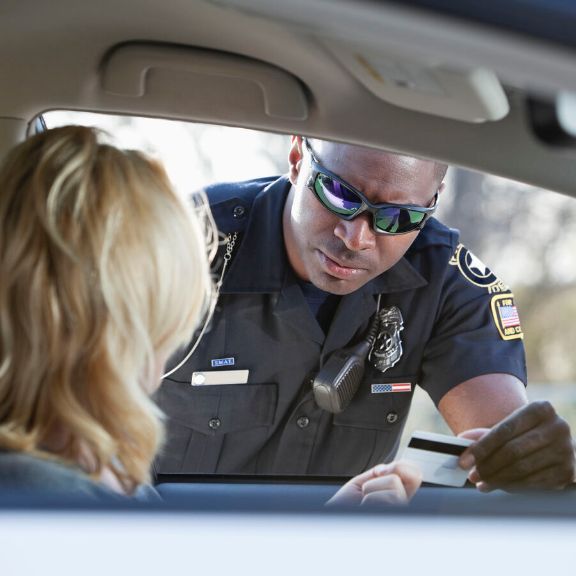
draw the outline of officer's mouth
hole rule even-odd
[[[364,268],[356,267],[352,267],[344,265],[335,259],[327,255],[322,251],[318,249],[317,252],[321,266],[326,273],[333,277],[343,280],[348,280],[360,276],[368,271]]]

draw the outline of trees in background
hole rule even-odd
[[[535,382],[576,383],[576,354],[572,351],[576,337],[576,201],[572,198],[496,177],[460,169],[453,169],[448,181],[448,189],[439,208],[439,217],[448,225],[460,229],[463,242],[493,269],[515,292],[525,335],[530,381]]]

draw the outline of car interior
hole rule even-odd
[[[246,147],[229,131],[208,137],[204,127],[257,131],[270,137],[244,164],[255,166],[256,156],[269,155],[257,174],[239,172],[238,180],[282,169],[288,135],[295,134],[371,147],[442,161],[472,176],[479,172],[520,188],[517,203],[560,198],[558,211],[567,217],[552,229],[550,239],[563,241],[568,255],[549,257],[559,262],[564,281],[558,306],[566,322],[554,321],[545,336],[531,340],[525,324],[526,342],[561,370],[571,356],[575,272],[571,253],[576,227],[573,200],[576,190],[576,7],[565,1],[510,0],[496,4],[434,0],[391,1],[353,0],[107,0],[92,3],[75,0],[5,0],[0,10],[0,158],[29,135],[66,122],[94,123],[119,132],[136,117],[199,127],[205,165],[224,148],[237,155]],[[530,575],[543,567],[542,538],[550,554],[566,559],[575,533],[576,501],[570,489],[560,494],[481,494],[472,489],[424,487],[407,508],[378,510],[329,510],[323,505],[345,478],[169,475],[156,478],[163,501],[144,506],[135,502],[97,507],[81,502],[0,493],[0,541],[8,542],[8,565],[38,569],[41,557],[23,558],[27,538],[47,552],[67,538],[68,559],[62,560],[62,572],[67,574],[88,544],[77,539],[82,532],[115,550],[118,569],[131,567],[125,550],[143,550],[138,564],[144,572],[177,570],[197,552],[194,566],[259,573],[274,564],[281,573],[299,569],[299,558],[286,558],[286,544],[299,546],[308,569],[358,570],[382,561],[382,551],[392,545],[398,553],[388,562],[398,570],[410,562],[418,570],[427,570],[428,555],[438,558],[447,540],[454,551],[445,573],[455,572],[461,560],[473,575],[482,567],[470,567],[466,551],[474,537],[482,540],[500,566],[519,569],[507,552],[523,543],[522,571]],[[500,223],[498,252],[513,235],[515,215],[511,207]],[[548,296],[525,301],[546,316]],[[491,205],[498,205],[498,194],[512,194],[511,185],[501,185],[490,197]],[[410,558],[410,542],[423,541],[418,560]],[[566,404],[565,418],[576,421],[576,401]],[[257,540],[265,552],[253,561],[251,548]],[[105,565],[98,559],[85,573],[95,573]],[[192,180],[182,186],[198,188],[210,182]],[[150,132],[147,142],[152,148],[157,131],[135,127]],[[537,256],[524,270],[544,266]],[[157,554],[160,542],[174,553]],[[572,399],[575,384],[562,387]],[[230,547],[230,554],[220,554],[223,541]],[[568,380],[573,372],[567,368],[559,379]],[[237,175],[212,176],[206,178],[234,179]],[[535,215],[517,208],[521,218]],[[563,343],[551,350],[555,335]],[[467,180],[452,181],[455,189]],[[546,398],[546,386],[537,391]],[[106,522],[114,516],[114,529]]]

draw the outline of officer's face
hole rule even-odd
[[[300,137],[293,137],[290,155],[290,178],[293,185],[285,206],[283,220],[284,237],[289,260],[297,275],[321,289],[339,295],[351,293],[396,264],[406,252],[419,233],[418,231],[396,236],[376,234],[372,226],[372,215],[366,212],[351,220],[343,220],[323,206],[307,186],[307,181],[310,174],[310,155],[304,148]],[[436,163],[419,159],[346,145],[339,145],[313,140],[311,144],[317,159],[322,165],[359,190],[373,203],[388,203],[429,206],[440,184]]]

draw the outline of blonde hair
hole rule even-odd
[[[205,231],[191,209],[174,192],[163,169],[137,151],[123,151],[99,142],[99,133],[84,127],[62,127],[35,136],[13,149],[0,170],[0,448],[44,454],[43,445],[55,429],[65,430],[67,440],[56,456],[75,463],[86,446],[95,462],[92,472],[96,477],[107,467],[113,468],[128,490],[149,479],[149,466],[162,440],[160,413],[147,394],[159,362],[192,337],[212,295]]]

